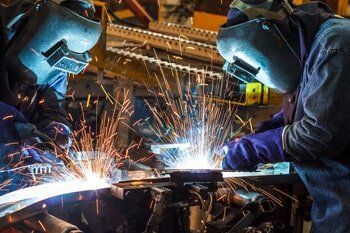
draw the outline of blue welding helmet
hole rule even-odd
[[[84,70],[84,69],[92,59],[88,52],[97,42],[101,33],[101,29],[100,22],[93,18],[93,5],[86,0],[44,0],[36,3],[26,14],[26,20],[21,30],[12,40],[6,54],[6,63],[8,71],[11,75],[30,83],[44,84],[48,83],[58,74],[62,71],[73,74],[77,74]]]
[[[287,2],[281,1],[281,6],[279,10],[275,11],[268,10],[274,0],[259,0],[260,4],[251,5],[240,0],[236,0],[231,4],[231,8],[244,13],[245,21],[231,25],[225,24],[220,29],[217,41],[217,46],[220,54],[226,61],[223,68],[226,72],[245,82],[251,82],[255,79],[281,93],[293,93],[299,84],[302,70],[302,64],[296,52],[296,46],[288,42],[281,32],[276,24],[276,21],[283,21],[293,10]]]

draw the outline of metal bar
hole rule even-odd
[[[149,23],[154,20],[152,18],[138,2],[137,0],[123,0],[123,1],[128,8],[134,13],[136,17],[144,23],[148,24]]]
[[[215,45],[218,34],[218,33],[214,31],[196,28],[189,27],[177,24],[171,23],[161,23],[157,22],[153,21],[155,22],[150,22],[149,27],[150,30],[154,31],[173,35],[177,36],[180,35],[188,38],[206,43],[213,44]]]
[[[153,32],[146,30],[130,27],[114,24],[109,24],[107,28],[107,35],[120,38],[131,41],[137,42],[144,45],[149,45],[155,48],[166,50],[168,52],[174,53],[182,56],[186,56],[191,58],[222,65],[223,61],[216,47],[216,46],[207,44],[200,42],[193,41],[180,37],[171,36],[160,33]]]
[[[202,69],[196,67],[192,67],[188,65],[183,65],[176,63],[166,61],[144,55],[134,52],[132,52],[121,49],[109,47],[108,46],[107,51],[113,52],[116,55],[128,57],[130,59],[138,60],[149,63],[151,65],[158,66],[159,69],[159,65],[160,66],[167,69],[173,69],[179,71],[177,72],[185,73],[186,75],[190,74],[195,75],[203,75],[203,76],[212,78],[217,79],[222,79],[224,75],[220,72],[210,71]]]

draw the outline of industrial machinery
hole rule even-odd
[[[284,198],[283,207],[265,196],[268,191],[275,195],[267,186],[273,184],[286,184],[296,182],[296,176],[289,174],[280,174],[281,171],[265,171],[263,176],[258,172],[248,174],[230,173],[217,170],[169,170],[161,171],[156,175],[151,171],[124,172],[121,177],[121,181],[110,184],[84,184],[64,182],[31,187],[0,197],[0,232],[110,232],[293,232],[291,227],[288,208],[292,199]],[[236,179],[237,183],[249,182],[251,186],[233,188],[226,185],[227,179]],[[265,189],[258,188],[265,185]]]

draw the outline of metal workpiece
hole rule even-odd
[[[107,201],[115,204],[121,209],[114,209],[116,215],[120,213],[125,215],[127,220],[127,227],[135,227],[135,219],[139,225],[137,227],[148,232],[165,232],[171,226],[182,230],[176,232],[188,232],[195,229],[199,232],[242,232],[254,222],[259,220],[262,215],[266,216],[275,211],[276,206],[263,195],[256,191],[226,189],[235,197],[233,202],[221,202],[215,195],[224,182],[222,170],[161,170],[156,177],[153,172],[146,171],[130,171],[128,175],[123,177],[124,181],[120,181],[110,185],[106,184],[101,186],[93,183],[54,183],[26,188],[9,194],[0,198],[0,229],[5,229],[10,226],[16,226],[26,221],[27,225],[31,223],[35,224],[38,219],[46,226],[49,221],[60,222],[60,215],[53,217],[42,214],[58,207],[64,208],[72,203],[76,206],[85,205],[84,203],[93,203],[93,213],[101,214],[100,203]],[[61,226],[73,227],[70,220],[65,219]],[[170,218],[176,219],[171,225],[167,225]],[[137,177],[132,173],[139,173]],[[115,217],[113,213],[108,217]],[[266,225],[264,229],[271,229]],[[75,224],[78,228],[82,227]]]
[[[222,174],[220,170],[166,170],[166,173],[170,175],[170,181],[176,184],[199,183],[215,183],[222,182],[223,178]]]
[[[169,34],[176,36],[181,36],[186,37],[190,39],[199,41],[210,44],[211,44],[215,45],[218,34],[216,31],[212,31],[198,28],[194,28],[173,23],[159,22],[154,21],[149,23],[149,29],[153,31]]]
[[[11,226],[22,223],[26,220],[31,218],[39,214],[45,213],[51,209],[61,206],[67,205],[71,203],[76,203],[76,204],[84,202],[94,201],[99,198],[106,197],[110,196],[109,189],[104,188],[92,189],[89,187],[82,188],[78,190],[73,188],[70,192],[65,190],[65,193],[61,190],[51,190],[50,189],[51,193],[57,193],[50,195],[45,195],[46,190],[55,187],[53,186],[46,187],[45,185],[40,188],[30,187],[26,189],[14,191],[17,193],[9,194],[13,197],[8,199],[8,203],[3,203],[3,196],[1,197],[0,204],[0,230],[6,229]],[[29,192],[34,195],[40,195],[40,197],[29,197]],[[20,198],[22,192],[26,194],[27,198]],[[14,199],[17,197],[20,199],[16,201]],[[48,232],[53,232],[51,231],[45,231]]]
[[[190,147],[190,143],[172,143],[168,144],[153,144],[150,146],[150,150],[153,152],[151,153],[160,154],[165,151],[171,149],[176,149],[184,151],[189,149]]]
[[[182,56],[186,56],[191,58],[213,63],[216,64],[224,64],[223,60],[219,54],[216,46],[186,39],[180,36],[177,37],[164,34],[147,30],[120,25],[114,24],[108,24],[107,31],[107,35],[111,37],[121,38],[130,41],[136,42],[142,45],[149,45],[155,48],[161,49],[165,50],[170,53],[174,53]]]
[[[192,189],[196,186],[191,186],[194,184],[201,184],[207,187],[212,191],[217,189],[217,183],[223,181],[222,175],[220,171],[210,170],[165,170],[161,171],[158,171],[158,177],[155,177],[153,172],[151,173],[148,171],[142,171],[145,178],[143,179],[136,179],[127,181],[123,181],[112,185],[111,188],[112,195],[113,195],[120,199],[131,199],[144,194],[149,193],[152,188],[159,187],[166,187],[174,190],[178,189],[181,190],[185,189],[186,190]]]
[[[139,170],[152,171],[152,168],[141,163],[133,161],[133,160],[128,159],[123,161],[122,162],[122,168],[127,170],[128,171],[137,171]]]

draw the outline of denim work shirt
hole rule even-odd
[[[350,232],[350,177],[350,89],[350,33],[350,20],[333,18],[322,24],[315,38],[304,69],[300,87],[300,91],[293,123],[284,129],[283,138],[284,151],[297,159],[294,163],[296,170],[305,184],[313,199],[312,216],[313,225],[315,233],[330,232],[338,233],[343,232]]]

